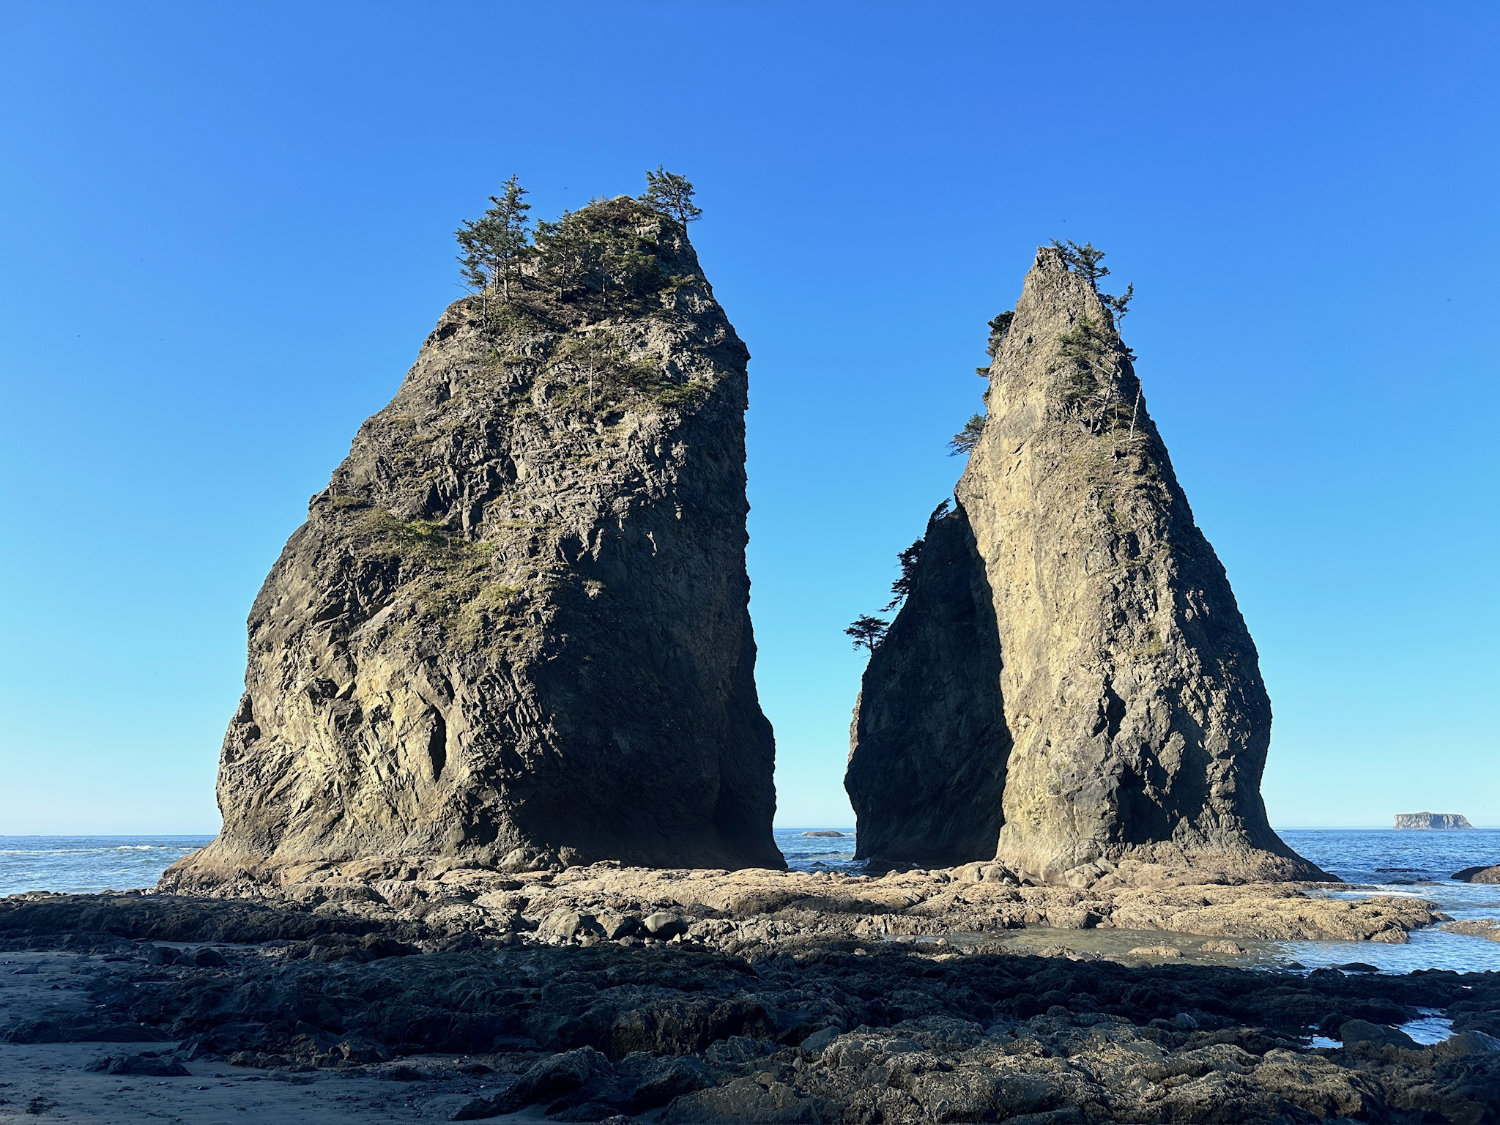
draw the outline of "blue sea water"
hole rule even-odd
[[[31,890],[77,893],[143,888],[153,886],[167,867],[185,854],[207,844],[214,837],[207,835],[167,835],[151,836],[0,836],[0,896]],[[777,829],[775,839],[792,868],[802,870],[851,870],[860,867],[854,863],[855,837],[851,826],[838,838],[807,836],[803,833],[820,829]]]
[[[1478,828],[1453,831],[1399,831],[1391,829],[1286,829],[1278,833],[1293,849],[1351,885],[1350,889],[1329,892],[1338,896],[1361,897],[1370,893],[1409,895],[1437,903],[1440,911],[1457,919],[1500,919],[1500,885],[1454,882],[1449,876],[1462,868],[1500,863],[1500,829]],[[1359,961],[1389,972],[1406,972],[1421,969],[1448,969],[1458,971],[1500,971],[1500,942],[1431,929],[1412,932],[1408,944],[1312,942],[1280,943],[1277,953],[1311,967]]]
[[[165,835],[161,836],[0,836],[0,896],[31,890],[77,893],[143,888],[154,885],[166,867],[185,854],[210,842],[212,835]]]
[[[1448,876],[1466,866],[1500,863],[1500,829],[1425,832],[1382,829],[1286,829],[1279,833],[1292,848],[1350,885],[1326,893],[1354,896],[1376,893],[1410,895],[1438,903],[1440,910],[1456,918],[1500,918],[1500,886],[1453,882]],[[209,842],[211,836],[0,836],[0,896],[34,889],[78,893],[150,887],[165,868],[181,856]],[[1311,967],[1361,961],[1393,973],[1436,967],[1464,971],[1500,971],[1500,942],[1431,930],[1414,932],[1408,944],[1317,942],[1276,943],[1274,961],[1295,961]],[[858,872],[853,828],[777,828],[774,839],[793,870]],[[838,837],[810,833],[838,831]]]
[[[791,869],[811,871],[861,871],[864,865],[854,861],[856,839],[854,828],[850,826],[833,827],[815,826],[810,828],[777,828],[774,832],[775,843],[781,851]],[[835,831],[843,834],[837,837],[811,835],[811,833]]]

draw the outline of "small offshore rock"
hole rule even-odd
[[[1395,814],[1393,827],[1397,830],[1470,830],[1474,827],[1463,814],[1435,813],[1423,811],[1418,813]]]
[[[1494,941],[1500,941],[1500,921],[1492,919],[1464,919],[1441,923],[1437,928],[1445,932],[1488,939]]]
[[[1137,947],[1128,951],[1127,955],[1132,956],[1165,958],[1174,959],[1184,957],[1181,949],[1174,947],[1162,945]]]
[[[1453,880],[1473,883],[1488,884],[1500,884],[1500,864],[1491,866],[1476,866],[1464,868],[1449,877]]]

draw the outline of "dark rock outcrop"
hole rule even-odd
[[[1259,792],[1272,715],[1253,646],[1220,563],[1195,524],[1112,318],[1094,285],[1052,248],[1040,250],[1008,328],[992,342],[987,420],[957,488],[955,509],[932,522],[911,578],[910,594],[866,671],[855,722],[848,781],[863,856],[900,864],[994,859],[1034,879],[1088,881],[1122,858],[1210,868],[1237,879],[1325,877],[1284,845],[1269,827]]]
[[[1472,824],[1461,814],[1424,812],[1395,815],[1393,828],[1397,830],[1455,830],[1472,829]]]
[[[1491,866],[1474,866],[1465,868],[1453,874],[1450,878],[1459,881],[1484,884],[1500,884],[1500,864]]]
[[[596,203],[563,218],[560,241],[532,258],[508,303],[497,293],[458,300],[442,316],[392,402],[362,426],[349,453],[274,566],[250,613],[246,691],[224,741],[218,791],[225,824],[218,839],[168,872],[166,888],[266,878],[290,865],[370,860],[391,870],[418,857],[514,869],[610,859],[639,865],[784,866],[772,839],[774,738],[757,700],[748,598],[744,430],[748,354],[714,297],[681,226],[627,198]]]
[[[942,868],[993,856],[1000,827],[1006,763],[1011,747],[1000,695],[1000,648],[992,597],[966,514],[940,511],[930,518],[906,604],[875,653],[865,674],[851,734],[852,747],[845,784],[858,817],[856,845],[859,857]]]
[[[1131,1123],[1340,1121],[1495,1123],[1500,1086],[1500,974],[1292,972],[1186,964],[1119,963],[866,938],[830,942],[787,922],[772,946],[746,956],[693,944],[600,943],[550,947],[466,933],[463,945],[434,934],[369,935],[390,945],[419,944],[402,955],[350,956],[312,940],[223,946],[219,965],[161,959],[162,945],[126,937],[125,917],[152,910],[146,896],[100,896],[82,915],[96,923],[120,911],[107,933],[92,932],[40,902],[0,901],[0,943],[29,975],[0,974],[0,1059],[6,1120],[24,1120],[27,1100],[46,1092],[55,1120],[485,1120],[534,1106],[511,1120],[801,1121]],[[1422,1047],[1392,1028],[1437,1009],[1454,1022],[1452,1038]],[[188,1069],[193,1080],[100,1084],[83,1069],[104,1053],[103,1070],[132,1075]],[[281,1090],[274,1112],[256,1112],[266,1086]],[[183,922],[204,901],[180,900]],[[776,879],[767,872],[722,877]]]

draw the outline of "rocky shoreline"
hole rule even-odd
[[[1083,888],[1019,886],[989,865],[869,877],[757,870],[713,872],[630,869],[609,864],[511,875],[410,865],[387,873],[325,865],[252,897],[21,894],[0,901],[0,1118],[116,1121],[290,1119],[363,1122],[442,1120],[909,1122],[1449,1121],[1494,1122],[1500,1098],[1500,982],[1494,974],[1373,975],[1354,965],[1305,973],[1237,968],[1238,942],[1289,936],[1397,941],[1443,917],[1414,898],[1324,899],[1315,886],[1195,884],[1188,873],[1121,870]],[[948,942],[941,934],[1003,935],[1018,928],[1027,936],[1084,930],[1176,930],[1178,945],[1137,948],[1112,960],[1058,946],[1035,955],[997,941]],[[1418,1045],[1397,1026],[1438,1013],[1453,1024],[1451,1038]]]
[[[735,954],[778,949],[784,940],[942,936],[953,933],[986,934],[1038,925],[1063,930],[1109,929],[1163,931],[1211,937],[1275,940],[1333,940],[1405,943],[1409,932],[1447,920],[1426,900],[1397,896],[1330,897],[1317,890],[1343,884],[1234,883],[1211,871],[1159,867],[1126,860],[1085,886],[1038,886],[996,863],[973,863],[950,869],[875,875],[759,869],[721,870],[629,868],[610,861],[549,872],[497,872],[432,860],[368,860],[277,869],[269,880],[195,881],[191,867],[169,869],[162,891],[242,897],[331,909],[387,926],[413,918],[451,931],[575,942],[647,940],[646,918],[670,913],[675,929],[695,941]]]

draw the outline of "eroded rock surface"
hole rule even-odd
[[[1213,870],[1235,879],[1324,878],[1271,832],[1259,792],[1272,718],[1255,650],[1220,563],[1196,524],[1141,395],[1131,360],[1094,285],[1051,248],[1040,250],[989,373],[988,419],[956,489],[956,508],[930,525],[907,600],[866,670],[848,775],[863,856],[892,863],[922,863],[934,851],[950,862],[996,858],[1016,871],[1051,881],[1096,879],[1124,857]],[[951,544],[969,544],[966,570]]]
[[[524,1111],[524,1120],[597,1121],[623,1117],[669,1122],[876,1121],[899,1125],[996,1120],[1052,1123],[1311,1122],[1321,1120],[1495,1122],[1500,1093],[1500,990],[1496,974],[1275,972],[1172,962],[1165,966],[957,949],[942,945],[788,933],[777,945],[733,953],[686,935],[665,943],[584,933],[567,940],[465,931],[439,918],[373,931],[333,910],[121,895],[88,897],[24,896],[0,902],[0,944],[10,971],[0,975],[0,1066],[12,1112],[41,1100],[58,1118],[126,1122],[245,1118],[332,1121],[486,1120]],[[1397,1027],[1436,1010],[1453,1022],[1452,1039],[1420,1047]],[[537,873],[514,882],[624,888],[630,873],[599,870],[571,882]],[[676,883],[777,879],[764,871],[700,878],[678,871]],[[237,918],[253,927],[238,942],[224,930]],[[1313,1033],[1343,1044],[1314,1048]]]
[[[1124,861],[1117,872],[1079,887],[1024,885],[997,863],[978,863],[944,871],[891,871],[879,877],[751,869],[736,870],[622,868],[612,863],[509,875],[485,869],[446,867],[441,859],[391,878],[373,877],[367,863],[287,868],[279,886],[264,886],[258,899],[235,900],[203,918],[261,933],[265,910],[293,906],[353,920],[365,928],[424,926],[481,934],[525,934],[549,943],[688,939],[738,954],[792,948],[809,940],[945,939],[958,933],[975,943],[1023,941],[1025,930],[1122,931],[1139,936],[1134,945],[1153,944],[1171,935],[1263,941],[1332,940],[1405,944],[1410,932],[1441,920],[1433,902],[1398,894],[1344,899],[1288,882],[1202,884],[1152,865]],[[180,931],[179,917],[195,914],[191,899],[159,894],[135,910],[163,937]],[[32,911],[61,929],[101,925],[66,898]],[[1199,949],[1203,944],[1175,937],[1168,944]]]
[[[168,872],[166,887],[222,887],[226,881],[276,879],[295,865],[366,859],[369,878],[397,875],[414,858],[520,869],[606,858],[641,864],[783,865],[771,836],[773,740],[753,685],[755,650],[747,608],[744,442],[748,354],[717,302],[680,225],[624,197],[565,216],[560,243],[578,258],[538,255],[506,304],[497,293],[458,300],[443,314],[392,402],[362,426],[347,456],[274,566],[250,614],[246,691],[224,741],[218,789],[225,827],[216,842]]]

